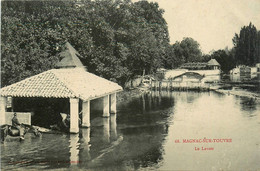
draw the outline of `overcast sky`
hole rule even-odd
[[[160,8],[165,9],[164,17],[167,21],[169,30],[170,40],[172,44],[176,41],[181,41],[185,37],[191,37],[197,41],[198,41],[200,45],[203,52],[207,53],[214,49],[214,50],[223,49],[227,46],[230,48],[233,47],[232,40],[235,33],[239,33],[240,29],[245,25],[249,25],[250,21],[255,25],[258,30],[260,30],[260,0],[147,0],[153,2],[158,2]],[[139,0],[132,0],[137,1]]]

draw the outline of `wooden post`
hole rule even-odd
[[[88,100],[89,101],[84,101],[82,104],[82,127],[90,127],[90,101]]]
[[[109,100],[109,95],[107,95],[103,97],[103,117],[109,117],[110,116],[109,107],[110,109]]]
[[[79,104],[79,99],[77,99],[71,98],[70,101],[70,132],[73,133],[78,133],[79,131],[79,126],[78,122],[79,118],[79,114],[78,110]]]
[[[116,93],[114,93],[110,95],[110,99],[111,97],[110,101],[111,99],[110,110],[111,114],[116,114],[117,110],[116,109]]]
[[[6,111],[6,97],[0,96],[0,125],[6,124],[6,113],[5,115]]]

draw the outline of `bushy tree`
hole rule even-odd
[[[13,2],[7,1],[9,2],[4,1],[2,4],[2,16],[1,21],[2,25],[1,30],[2,35],[1,38],[1,84],[2,86],[10,84],[16,82],[25,78],[29,76],[37,74],[41,72],[49,69],[53,67],[55,63],[59,60],[58,54],[62,49],[61,47],[63,43],[62,39],[63,36],[52,27],[46,25],[50,25],[49,20],[45,19],[49,16],[44,16],[39,14],[38,12],[37,17],[31,14],[31,8],[29,11],[27,3],[31,4],[32,2],[19,2],[17,1]],[[38,2],[33,2],[36,3],[34,7],[37,9]]]
[[[231,52],[227,52],[224,50],[217,50],[219,51],[215,51],[210,55],[211,59],[216,59],[221,66],[221,70],[225,73],[228,73],[231,69],[235,67],[235,61],[233,59],[232,54]]]
[[[242,27],[239,34],[235,34],[233,41],[235,52],[236,65],[242,64],[246,65],[253,66],[257,63],[260,62],[260,39],[259,35],[260,35],[255,26],[251,23],[247,26]]]
[[[200,46],[198,42],[191,38],[185,38],[181,41],[180,46],[181,50],[182,48],[182,56],[184,56],[185,62],[198,62],[202,60],[202,53],[200,49]]]
[[[4,86],[21,80],[54,67],[56,62],[60,60],[58,54],[63,50],[63,46],[66,41],[70,42],[75,49],[82,55],[81,59],[83,63],[89,71],[108,79],[116,81],[122,85],[127,80],[144,72],[151,73],[161,66],[166,53],[166,48],[169,43],[167,24],[162,16],[163,12],[156,3],[144,1],[133,3],[129,0],[99,0],[93,1],[89,0],[79,1],[3,1],[1,6],[2,10],[2,25],[1,29],[2,37],[2,49],[1,53],[2,57],[1,70],[2,77],[1,84]]]
[[[185,38],[180,42],[177,41],[174,45],[168,46],[167,52],[167,56],[165,59],[164,63],[166,68],[175,68],[179,66],[184,63],[191,62],[201,62],[203,59],[202,54],[199,43],[193,39],[191,38]]]

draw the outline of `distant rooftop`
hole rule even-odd
[[[220,66],[220,64],[214,59],[210,59],[212,60],[208,61],[208,65],[211,66]]]
[[[72,47],[70,43],[67,42],[65,45],[66,47],[65,51],[61,52],[60,55],[62,58],[62,60],[56,64],[56,67],[59,68],[71,68],[80,67],[84,67],[82,63],[78,57],[81,55]]]
[[[179,67],[182,69],[205,69],[210,66],[210,67],[213,66],[220,66],[220,64],[214,59],[209,60],[211,61],[205,62],[199,62],[189,63],[185,63]]]
[[[207,67],[207,63],[186,63],[180,66],[182,67],[179,68],[186,69],[193,69],[195,68],[199,69],[203,69]]]

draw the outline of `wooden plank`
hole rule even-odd
[[[16,112],[18,120],[20,123],[31,125],[31,113],[27,112]],[[14,115],[14,112],[6,112],[6,124],[12,125],[12,119]]]

